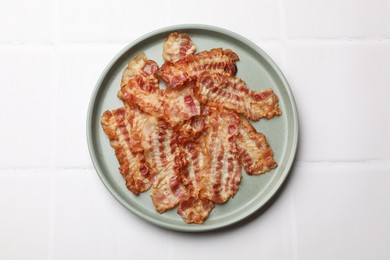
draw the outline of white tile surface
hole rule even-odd
[[[59,39],[63,41],[77,42],[80,41],[95,41],[114,42],[116,41],[129,42],[144,34],[149,31],[168,25],[168,6],[165,1],[152,0],[146,1],[127,1],[123,0],[103,1],[96,1],[90,0],[84,1],[70,0],[59,0],[58,8],[59,16]]]
[[[56,199],[55,238],[55,259],[121,259],[125,256],[139,259],[146,255],[148,260],[157,258],[168,259],[168,251],[172,244],[169,232],[151,225],[132,214],[115,200],[105,188],[96,174],[93,170],[68,170],[59,172],[56,181]],[[152,244],[154,250],[150,250]]]
[[[0,218],[0,259],[47,259],[48,255],[49,241],[49,213],[50,209],[49,205],[50,191],[50,172],[38,170],[0,170],[0,191],[1,189],[0,204],[1,211]]]
[[[17,0],[0,3],[0,122],[0,259],[159,259],[163,260],[190,259],[346,259],[389,259],[388,242],[390,238],[390,207],[388,202],[390,179],[390,121],[389,112],[390,60],[390,2],[386,0],[369,1],[333,0],[277,0],[243,1],[232,3],[224,1],[198,1],[194,4],[176,0],[129,1],[119,0],[110,1],[40,0],[31,2]],[[120,205],[106,189],[93,169],[86,146],[85,129],[86,110],[92,89],[105,66],[127,43],[152,30],[177,23],[200,23],[220,26],[234,31],[253,41],[274,59],[288,79],[297,102],[300,119],[300,144],[297,162],[285,187],[271,207],[242,224],[225,230],[198,234],[188,234],[169,231],[148,224]]]
[[[178,0],[172,0],[170,3],[170,13],[169,17],[172,24],[191,23],[195,23],[208,24],[218,26],[235,31],[239,30],[242,35],[254,41],[262,39],[273,39],[280,38],[280,13],[278,1],[266,0],[257,1],[243,0],[234,4],[221,0],[213,1],[201,0],[190,6]]]
[[[267,55],[271,57],[271,58],[277,65],[283,71],[285,71],[285,67],[286,63],[284,55],[286,49],[284,44],[279,41],[263,41],[259,40],[257,41],[253,41],[256,45],[262,49]]]
[[[47,0],[26,1],[22,0],[16,0],[14,1],[2,1],[0,9],[0,42],[12,43],[29,42],[33,43],[40,42],[49,42],[52,38],[52,23],[54,18],[53,13],[53,1]]]
[[[182,259],[183,255],[188,255],[187,259],[207,259],[209,258],[218,259],[223,255],[225,259],[250,259],[255,256],[259,259],[291,259],[294,254],[294,237],[293,226],[291,220],[290,199],[288,193],[284,192],[280,196],[278,200],[266,211],[240,226],[218,232],[193,235],[194,234],[175,234],[175,248],[172,253],[172,259]],[[202,248],[207,248],[207,250],[199,250]]]
[[[375,164],[336,165],[328,164],[321,165],[311,164],[298,164],[289,188],[294,189],[292,194],[294,203],[298,246],[298,259],[389,259],[388,241],[390,240],[390,205],[385,202],[388,195],[388,187],[390,183],[390,166],[375,167]]]
[[[253,219],[242,226],[216,233],[192,234],[186,234],[164,230],[147,223],[131,213],[116,201],[106,190],[93,170],[67,170],[58,172],[56,179],[55,258],[60,259],[105,259],[109,258],[120,259],[136,258],[149,259],[182,259],[184,254],[189,259],[195,259],[212,257],[217,258],[225,253],[228,260],[240,257],[250,257],[255,254],[262,257],[277,259],[288,259],[293,252],[292,243],[292,231],[290,217],[290,201],[287,194],[282,194],[280,200],[276,201],[270,209],[257,218]],[[240,244],[239,247],[225,247],[232,244]],[[255,247],[252,245],[254,240],[259,244]],[[241,245],[242,240],[249,242]],[[207,250],[199,250],[199,248],[207,248]],[[152,245],[153,250],[149,250]]]
[[[377,0],[373,1],[359,0],[285,0],[285,13],[287,33],[289,37],[296,38],[308,38],[312,37],[325,38],[353,38],[376,37],[385,37],[389,36],[389,25],[390,21],[389,8],[389,2],[386,0]]]
[[[2,120],[2,126],[0,129],[0,151],[1,157],[0,164],[0,168],[12,167],[16,168],[25,167],[51,167],[51,161],[51,102],[53,86],[52,77],[53,72],[50,48],[42,47],[18,46],[0,46],[0,71],[1,85],[0,106],[0,117]]]
[[[57,49],[56,60],[58,67],[57,77],[58,83],[55,106],[56,112],[56,119],[55,147],[54,164],[58,167],[64,167],[68,168],[75,167],[85,167],[92,166],[87,147],[86,140],[86,116],[90,97],[97,81],[100,75],[113,57],[123,48],[121,45],[110,45],[106,46],[96,45],[87,45],[83,46],[71,45],[62,46]]]
[[[287,53],[287,76],[296,98],[300,117],[301,129],[301,146],[300,159],[317,161],[326,160],[338,161],[371,160],[390,158],[390,140],[389,136],[390,120],[388,113],[390,109],[390,104],[387,100],[390,95],[390,44],[386,42],[332,42],[324,43],[312,42],[294,43],[288,44]]]

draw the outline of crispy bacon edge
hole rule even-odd
[[[140,75],[138,75],[128,81],[126,85],[122,87],[118,93],[118,98],[120,98],[125,104],[132,105],[136,104],[142,111],[155,117],[160,118],[163,113],[163,105],[161,99],[163,94],[163,90],[159,88],[157,79],[151,80]]]
[[[158,66],[156,62],[152,60],[148,60],[146,55],[143,51],[134,58],[130,61],[129,61],[127,66],[124,70],[122,75],[121,82],[120,86],[122,87],[126,85],[129,81],[131,79],[138,75],[140,75],[151,80],[155,79],[154,74],[158,69]]]
[[[208,119],[208,128],[206,131],[205,139],[205,144],[209,152],[210,152],[207,165],[201,174],[202,181],[200,191],[200,197],[204,199],[208,199],[217,203],[224,203],[236,194],[238,190],[242,174],[242,170],[235,155],[236,149],[235,140],[238,134],[239,118],[235,113],[227,110],[217,112],[214,108],[209,110],[210,115]]]
[[[169,86],[165,89],[161,98],[162,103],[164,112],[162,117],[166,121],[170,123],[170,125],[174,127],[183,125],[187,121],[194,117],[199,116],[201,112],[200,102],[195,98],[193,91],[193,87],[196,82],[187,82],[185,85],[179,88],[172,88]]]
[[[177,212],[181,215],[184,221],[189,224],[202,224],[208,217],[215,204],[214,202],[208,199],[203,199],[199,197],[200,186],[201,178],[201,172],[206,165],[207,161],[207,151],[203,141],[204,138],[200,138],[197,142],[190,142],[185,145],[185,150],[187,154],[186,158],[188,163],[186,167],[182,171],[183,176],[187,187],[188,193],[188,197],[180,201]]]
[[[165,61],[168,61],[173,63],[179,60],[184,58],[189,55],[192,54],[196,51],[196,47],[193,43],[191,39],[188,34],[184,33],[182,33],[174,32],[170,34],[164,42],[163,47],[163,57]]]
[[[209,51],[203,51],[195,54],[191,54],[184,58],[173,63],[168,61],[163,64],[156,74],[162,78],[168,85],[174,88],[183,85],[185,82],[195,80],[202,72],[207,71],[217,72],[231,75],[235,75],[237,71],[235,63],[239,60],[238,56],[232,50],[228,49],[216,48]]]
[[[187,163],[185,156],[178,144],[178,133],[172,130],[166,122],[159,120],[154,130],[151,130],[148,148],[145,152],[146,159],[149,163],[158,173],[155,178],[155,181],[150,195],[157,211],[161,213],[177,206],[182,199],[187,197],[187,189],[183,183],[180,171]]]
[[[237,150],[236,154],[241,165],[249,175],[257,175],[262,174],[271,170],[277,167],[277,163],[275,161],[273,157],[273,152],[271,148],[267,142],[265,135],[256,131],[256,130],[247,119],[241,117],[241,122],[239,128],[239,133],[236,139],[236,144]]]
[[[215,107],[223,107],[234,111],[252,120],[258,121],[261,118],[265,118],[269,119],[276,115],[281,115],[281,111],[278,106],[279,100],[276,94],[270,89],[258,91],[253,91],[249,90],[244,81],[237,77],[214,73],[204,72],[199,76],[194,89],[194,93],[200,102]]]
[[[101,125],[104,131],[109,138],[110,144],[115,150],[115,154],[120,165],[119,170],[124,179],[125,179],[127,188],[136,195],[147,190],[151,187],[155,173],[153,168],[148,164],[142,152],[131,150],[132,135],[131,126],[129,122],[127,113],[125,108],[118,108],[118,109],[104,112],[101,119]]]

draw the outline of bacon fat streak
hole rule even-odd
[[[240,163],[248,174],[255,175],[261,174],[269,171],[278,166],[274,160],[273,156],[273,152],[266,140],[264,135],[256,131],[256,129],[251,125],[247,119],[241,117],[241,122],[239,128],[239,133],[236,139],[236,144],[237,150],[236,154]]]
[[[239,60],[238,56],[232,51],[228,49],[224,50],[219,48],[217,49],[213,49],[209,51],[204,51],[199,53],[186,56],[185,58],[173,63],[168,61],[163,64],[161,68],[157,71],[157,75],[161,77],[168,85],[174,88],[182,85],[186,82],[195,80],[202,72],[207,71],[230,75],[236,75],[236,67],[235,63]]]
[[[198,79],[194,91],[195,95],[201,103],[206,104],[210,106],[217,107],[221,106],[232,110],[252,120],[258,120],[261,118],[271,118],[276,115],[280,115],[281,111],[278,106],[278,98],[271,89],[259,91],[250,91],[247,87],[244,81],[238,78],[217,73],[203,72]]]
[[[155,169],[148,164],[143,153],[139,151],[132,149],[132,141],[134,144],[133,136],[134,132],[129,121],[129,117],[128,110],[124,108],[120,108],[112,111],[105,111],[101,119],[101,124],[105,133],[109,136],[111,146],[115,149],[115,153],[120,165],[119,170],[126,181],[126,185],[130,191],[137,195],[141,192],[148,190],[152,184],[155,173]]]
[[[196,48],[189,36],[185,33],[182,33],[172,32],[164,42],[163,49],[163,57],[165,61],[171,62],[175,62],[186,57],[187,56],[194,53],[196,49]]]

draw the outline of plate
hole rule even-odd
[[[108,65],[98,81],[91,97],[87,119],[87,135],[89,150],[94,166],[103,183],[115,198],[124,206],[132,212],[147,221],[164,228],[180,231],[193,232],[214,230],[234,224],[244,219],[260,209],[274,196],[288,175],[296,153],[298,136],[298,119],[294,98],[287,82],[281,71],[268,55],[256,45],[245,38],[233,32],[221,28],[205,25],[178,25],[157,30],[147,34],[126,46]],[[212,48],[229,48],[238,54],[240,60],[237,64],[238,71],[237,76],[245,80],[249,88],[253,90],[272,88],[279,98],[282,115],[269,120],[262,119],[254,124],[255,128],[264,134],[273,150],[278,167],[270,172],[259,176],[249,176],[244,171],[238,193],[225,204],[215,206],[208,219],[202,225],[186,224],[174,209],[162,214],[157,213],[148,192],[136,196],[127,190],[125,183],[118,170],[119,165],[107,138],[100,125],[100,118],[105,110],[111,110],[123,106],[122,102],[117,98],[122,73],[128,62],[143,50],[149,59],[155,60],[160,66],[163,62],[162,56],[163,40],[173,31],[184,32],[188,33],[197,47],[197,51],[208,50]]]

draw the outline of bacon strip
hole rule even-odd
[[[154,73],[158,70],[158,66],[157,63],[152,60],[147,60],[147,57],[143,51],[142,53],[138,54],[134,59],[129,62],[122,75],[121,83],[121,87],[125,86],[129,81],[131,79],[138,75],[142,75],[144,77],[152,79],[154,78]]]
[[[207,71],[215,73],[221,73],[231,75],[236,75],[236,68],[235,64],[239,59],[237,55],[232,51],[228,49],[224,50],[219,48],[217,49],[213,49],[209,51],[205,51],[195,54],[191,54],[184,58],[173,63],[168,61],[163,64],[161,68],[157,71],[157,75],[161,77],[168,85],[174,88],[183,85],[185,82],[195,80],[202,72]]]
[[[239,128],[239,133],[236,140],[236,144],[237,150],[236,154],[241,165],[249,175],[256,175],[264,173],[269,171],[277,167],[277,165],[273,157],[273,152],[266,140],[265,136],[257,131],[250,123],[247,119],[241,117],[241,122]]]
[[[181,139],[184,139],[184,143],[190,140],[196,140],[202,133],[205,128],[205,121],[203,117],[204,116],[194,116],[189,120],[184,123],[178,130]]]
[[[151,60],[147,60],[145,53],[141,53],[128,63],[128,66],[123,73],[121,84],[121,88],[117,96],[127,104],[131,106],[135,104],[145,113],[158,117],[162,114],[163,110],[161,98],[163,92],[159,87],[158,80],[154,75],[158,68],[158,64]]]
[[[140,75],[138,75],[128,81],[126,85],[122,87],[118,93],[118,97],[122,100],[127,104],[131,105],[136,104],[142,111],[146,113],[160,118],[163,113],[163,105],[161,99],[162,94],[163,96],[163,91],[159,88],[157,79],[150,80]]]
[[[271,118],[276,115],[281,115],[281,111],[278,106],[278,98],[271,89],[259,91],[250,91],[247,87],[244,81],[238,78],[221,74],[204,72],[199,77],[194,89],[194,93],[201,103],[216,107],[223,107],[234,111],[252,120],[258,120],[261,118]]]
[[[206,133],[206,142],[205,144],[208,150],[209,156],[208,164],[202,172],[202,182],[200,192],[200,198],[208,199],[217,203],[223,203],[225,202],[236,194],[241,177],[241,168],[235,156],[236,151],[235,142],[238,132],[239,118],[235,113],[228,111],[221,111],[217,113],[215,110],[210,110],[209,127]]]
[[[101,119],[101,124],[105,133],[109,136],[111,146],[115,149],[115,153],[120,165],[119,170],[121,174],[126,181],[126,185],[128,189],[137,195],[141,192],[148,190],[152,184],[155,173],[154,168],[149,166],[145,159],[145,157],[142,152],[133,151],[131,148],[132,138],[133,133],[132,127],[128,119],[128,114],[126,108],[120,108],[112,111],[105,111]]]
[[[273,158],[273,153],[263,134],[257,132],[246,118],[257,120],[282,114],[278,104],[278,98],[271,89],[260,91],[250,91],[243,80],[235,77],[237,70],[235,63],[240,59],[232,50],[219,48],[194,54],[196,48],[187,34],[174,32],[170,34],[164,43],[163,57],[165,62],[159,70],[156,62],[147,59],[145,53],[141,53],[129,62],[123,73],[118,97],[124,101],[125,107],[103,113],[101,122],[104,132],[108,135],[111,145],[114,149],[120,165],[119,169],[126,182],[128,188],[136,195],[152,187],[150,195],[157,211],[161,213],[178,206],[178,212],[186,223],[200,224],[205,221],[216,203],[224,203],[236,194],[241,178],[241,166],[250,174],[256,175],[269,171],[277,166]],[[158,75],[167,85],[167,89],[159,89]],[[241,118],[236,113],[241,114]]]
[[[166,122],[159,120],[155,126],[151,128],[151,132],[147,140],[148,144],[145,151],[146,160],[148,161],[152,168],[154,168],[158,174],[156,176],[151,193],[151,197],[157,211],[161,213],[178,205],[180,200],[187,197],[187,192],[186,188],[182,182],[182,178],[179,171],[185,166],[186,162],[185,157],[177,143],[177,133],[170,128]]]
[[[123,85],[118,93],[118,97],[127,104],[133,106],[135,103],[143,112],[165,120],[173,127],[180,126],[193,117],[200,115],[200,106],[199,102],[193,95],[193,88],[194,82],[188,82],[180,88],[174,89],[169,87],[165,90],[159,88],[158,80],[154,75],[157,65],[154,61],[146,60],[146,55],[142,53],[136,57],[133,61],[129,62],[128,66],[124,73],[132,76],[125,85]],[[154,69],[147,70],[148,73],[145,72],[145,68],[152,68],[154,65]],[[153,66],[148,66],[148,64],[153,64]]]
[[[191,119],[192,117],[200,115],[200,104],[198,100],[194,97],[193,90],[194,82],[190,82],[181,88],[175,88],[167,87],[164,92],[162,99],[164,114],[164,119],[168,122],[173,126],[181,124],[185,121]]]
[[[163,57],[165,61],[167,61],[172,62],[172,63],[184,58],[189,55],[194,53],[196,49],[196,48],[189,36],[185,33],[180,33],[174,32],[170,34],[169,34],[168,38],[164,41],[163,50]]]
[[[201,180],[201,171],[205,168],[207,157],[207,151],[205,146],[203,142],[199,142],[195,143],[191,142],[186,145],[187,156],[186,158],[188,163],[186,168],[184,168],[182,172],[185,177],[185,181],[189,195],[188,198],[181,200],[178,208],[178,212],[187,223],[191,223],[200,224],[204,222],[207,218],[209,214],[214,207],[215,203],[207,199],[203,199],[199,197],[199,193]]]
[[[136,104],[142,111],[157,118],[162,119],[169,123],[174,129],[179,129],[184,126],[183,132],[193,130],[193,134],[203,129],[189,129],[190,125],[196,127],[196,124],[192,124],[195,122],[193,118],[200,115],[200,104],[193,94],[192,83],[177,89],[168,88],[163,90],[156,86],[148,84],[142,77],[138,76],[130,80],[126,86],[122,87],[117,96],[125,102],[125,104],[132,105]]]

